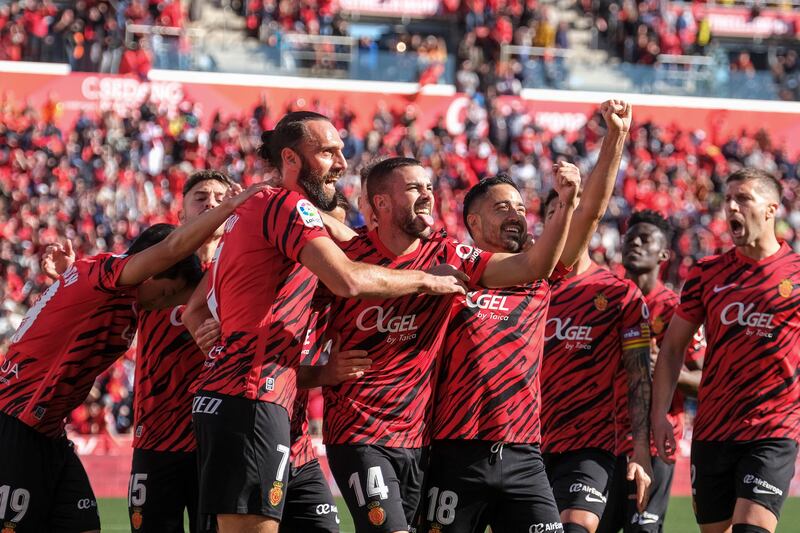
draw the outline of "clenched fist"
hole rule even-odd
[[[610,132],[625,134],[629,132],[631,126],[632,116],[632,108],[631,104],[623,100],[615,99],[605,101],[601,104],[600,109],[601,113],[607,124]]]
[[[555,174],[554,183],[554,188],[558,195],[560,201],[568,205],[576,205],[581,183],[581,178],[579,169],[573,164],[562,161],[558,161],[553,168]]]

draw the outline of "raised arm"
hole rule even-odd
[[[545,225],[544,231],[534,244],[522,252],[514,254],[495,253],[489,261],[480,282],[486,288],[498,288],[522,285],[539,279],[548,278],[555,268],[562,253],[577,200],[580,177],[577,167],[568,163],[560,163],[556,168],[555,188],[558,193],[557,206],[555,212]]]
[[[681,372],[687,347],[699,325],[689,322],[676,314],[670,321],[668,328],[661,346],[655,369],[652,396],[652,401],[650,417],[653,435],[658,453],[662,460],[671,463],[675,462],[673,456],[676,449],[672,426],[667,418],[667,414],[671,405],[677,382]]]
[[[563,265],[569,267],[575,264],[588,246],[589,242],[606,210],[615,185],[616,177],[618,173],[626,138],[630,129],[632,117],[632,106],[621,100],[609,100],[602,103],[600,109],[609,130],[603,140],[597,162],[584,185],[579,204],[573,214],[566,242],[560,259]]]
[[[243,192],[229,191],[230,196],[217,207],[209,210],[187,222],[176,229],[160,242],[132,256],[125,265],[117,283],[121,286],[128,286],[137,285],[149,278],[162,272],[182,259],[194,253],[216,230],[232,214],[234,210],[251,196],[268,187],[264,182],[253,185]]]
[[[448,265],[440,265],[433,273],[411,270],[393,270],[373,265],[351,261],[331,239],[322,237],[314,239],[307,243],[300,253],[300,262],[315,274],[337,296],[351,298],[372,298],[387,299],[415,293],[424,293],[436,295],[465,294],[465,282],[469,280],[465,274]]]

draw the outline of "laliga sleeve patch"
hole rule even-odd
[[[320,215],[316,207],[309,201],[305,199],[302,199],[298,201],[296,208],[305,226],[310,227],[324,227],[324,225]]]

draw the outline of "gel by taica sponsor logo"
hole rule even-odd
[[[593,338],[591,336],[592,326],[571,326],[572,318],[563,319],[555,317],[548,320],[546,324],[546,329],[545,340],[548,341],[554,338],[564,341],[579,341],[592,342]]]
[[[206,396],[196,396],[193,398],[192,413],[211,414],[216,414],[222,402],[223,399]]]
[[[481,293],[476,291],[474,292],[467,293],[466,298],[467,307],[485,310],[503,311],[507,311],[511,310],[507,306],[507,296],[503,296],[490,294],[479,294]]]
[[[748,474],[743,477],[743,483],[747,485],[753,484],[753,493],[758,494],[779,496],[783,496],[783,491],[764,480],[754,475]]]
[[[542,523],[532,524],[529,528],[529,533],[536,533],[559,532],[563,532],[563,525],[559,522],[553,522],[549,523]]]
[[[417,330],[416,319],[416,314],[394,316],[394,307],[385,310],[380,306],[373,306],[363,310],[358,316],[356,320],[356,327],[360,330],[366,332],[374,330],[384,333],[407,333]]]
[[[720,315],[720,320],[723,325],[728,325],[737,324],[744,327],[752,327],[766,329],[774,329],[773,319],[775,315],[767,313],[754,312],[755,304],[751,303],[746,305],[740,302],[734,302],[724,307]]]

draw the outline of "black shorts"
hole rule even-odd
[[[605,511],[600,522],[597,533],[615,533],[622,530],[626,533],[662,533],[669,500],[675,465],[666,463],[658,457],[651,457],[653,476],[649,491],[649,500],[646,510],[639,514],[636,505],[636,483],[627,480],[627,473],[628,457],[624,454],[617,457],[617,461]]]
[[[65,438],[49,438],[12,417],[0,412],[0,486],[7,491],[7,495],[1,496],[3,504],[0,508],[0,530],[9,529],[19,533],[49,531],[69,533],[100,529],[97,503],[86,473],[69,440]]]
[[[199,512],[203,519],[203,527],[210,527],[218,514],[240,514],[259,515],[278,520],[282,518],[290,466],[290,429],[288,413],[283,407],[275,404],[200,391],[195,397],[193,404],[193,420],[198,446],[199,476]]]
[[[326,449],[331,470],[352,515],[357,532],[379,533],[409,530],[415,518],[421,495],[423,475],[427,460],[425,451],[421,448],[393,448],[369,445],[328,445]]]
[[[489,525],[493,531],[513,533],[534,531],[561,532],[562,528],[558,510],[548,480],[538,445],[497,443],[475,440],[446,440],[435,442],[431,449],[431,460],[425,483],[425,499],[421,508],[421,532],[483,533]]]
[[[763,439],[750,441],[725,441],[721,442],[697,441],[692,442],[691,461],[692,488],[696,519],[699,524],[713,523],[727,520],[732,517],[737,497],[750,500],[766,507],[778,518],[794,474],[798,445],[796,441],[789,439]]]
[[[616,461],[615,456],[607,451],[595,448],[587,448],[563,453],[547,453],[543,455],[547,473],[559,511],[563,511],[567,509],[578,509],[591,512],[601,518],[605,508]]]
[[[198,490],[197,456],[195,452],[162,452],[134,448],[128,496],[128,507],[132,531],[139,533],[184,533],[184,509],[188,514],[190,522],[190,531],[194,533],[198,531],[198,514],[197,510]]]
[[[331,492],[318,461],[315,459],[297,468],[291,467],[288,483],[284,511],[284,516],[279,529],[279,533],[339,533],[339,523],[338,510]]]

